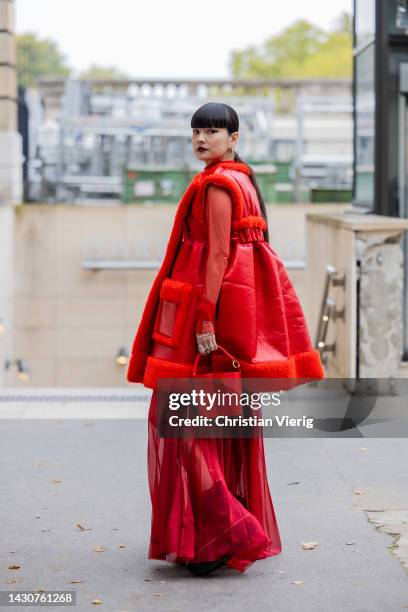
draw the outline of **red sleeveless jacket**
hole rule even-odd
[[[151,288],[133,343],[127,373],[127,380],[155,389],[159,377],[189,377],[198,351],[195,333],[198,318],[207,309],[202,299],[208,241],[204,206],[206,189],[211,183],[227,189],[232,199],[232,225],[229,260],[222,283],[214,319],[216,341],[240,361],[243,376],[247,378],[271,378],[316,379],[324,378],[324,372],[318,351],[313,347],[301,304],[280,258],[264,239],[263,231],[266,227],[255,190],[250,179],[250,168],[245,164],[233,161],[211,162],[194,177],[184,193],[178,206],[163,262]]]

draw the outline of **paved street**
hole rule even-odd
[[[283,554],[253,564],[244,575],[225,567],[205,579],[192,577],[185,568],[147,559],[150,522],[150,507],[146,469],[147,430],[145,389],[138,394],[116,390],[116,396],[103,389],[93,397],[81,398],[89,390],[79,390],[75,401],[42,396],[37,390],[31,400],[14,397],[9,389],[0,402],[0,531],[0,578],[3,590],[58,590],[73,589],[77,592],[77,611],[95,608],[115,612],[141,610],[183,611],[216,609],[224,612],[242,610],[285,612],[310,611],[396,612],[408,608],[408,552],[407,548],[408,505],[408,447],[406,439],[265,439],[269,481],[283,543]],[[313,550],[302,550],[301,542],[319,542]]]

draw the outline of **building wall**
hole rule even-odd
[[[14,306],[13,302],[14,292],[13,261],[14,221],[14,210],[12,206],[8,205],[0,205],[0,327],[0,387],[5,385],[8,377],[7,371],[5,369],[5,361],[9,356],[13,354],[13,320]]]

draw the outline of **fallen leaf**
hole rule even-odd
[[[351,493],[358,495],[365,495],[366,493],[366,491],[355,489],[351,491],[353,492]]]
[[[95,604],[101,604],[102,602],[102,600],[100,599],[94,599],[92,603]]]
[[[92,549],[96,552],[103,552],[107,549],[102,546],[98,546],[100,547],[95,547]]]
[[[8,569],[20,569],[21,566],[17,565],[10,565],[9,564]]]
[[[47,590],[43,588],[44,587],[40,587],[34,592],[44,592]]]
[[[319,543],[320,542],[309,541],[311,542],[302,542],[301,545],[304,550],[314,549]]]
[[[81,525],[78,523],[76,523],[76,525],[79,529],[83,531],[86,530],[92,530],[92,528],[86,528]]]
[[[386,508],[380,509],[376,508],[378,509],[371,509],[363,508],[364,511],[369,512],[383,512],[387,510]]]
[[[81,583],[84,581],[80,580],[69,580],[68,582],[72,584]]]
[[[304,584],[304,581],[292,581],[292,584],[301,585],[299,584]]]
[[[53,483],[57,484],[58,483],[62,482],[62,480],[60,479],[53,479],[52,482]]]
[[[344,544],[349,545],[353,545],[356,543],[354,542],[347,542]]]
[[[149,578],[144,578],[144,581],[151,581],[151,579]]]
[[[153,595],[158,596],[162,596],[165,594],[161,593],[153,593]]]
[[[119,544],[118,547],[119,548],[124,548],[127,546],[123,544]]]

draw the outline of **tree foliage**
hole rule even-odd
[[[57,43],[49,39],[41,39],[37,34],[28,32],[16,36],[17,68],[17,76],[19,84],[27,87],[35,87],[39,77],[48,76],[61,76],[65,77],[69,75],[71,71],[66,62],[66,59],[59,49]]]
[[[332,30],[326,31],[303,19],[298,20],[276,35],[267,39],[258,47],[252,45],[240,51],[236,50],[232,52],[230,59],[230,66],[233,78],[322,78],[351,77],[352,71],[352,50],[351,17],[347,12],[343,12],[336,20]]]
[[[68,65],[65,55],[60,51],[56,42],[50,39],[42,39],[35,33],[28,32],[16,36],[17,64],[17,76],[19,84],[28,87],[35,87],[39,77],[69,77],[72,73],[71,69]],[[78,76],[79,78],[112,79],[128,78],[128,75],[113,66],[104,67],[96,64],[92,64]]]

